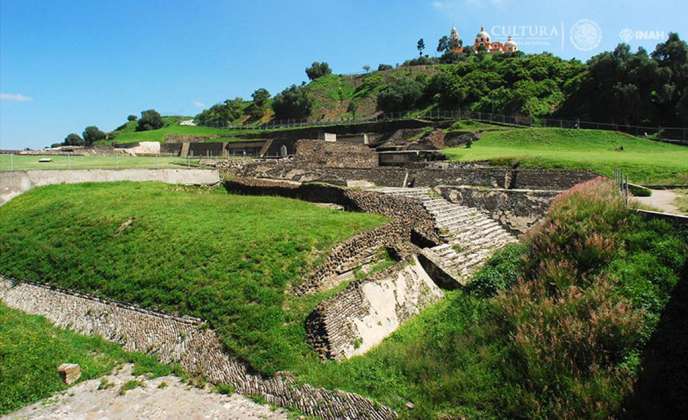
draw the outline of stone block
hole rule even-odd
[[[58,367],[58,371],[64,383],[68,385],[75,383],[79,379],[81,374],[80,367],[78,364],[64,363]]]

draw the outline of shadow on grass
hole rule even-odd
[[[688,262],[683,267],[679,283],[674,288],[669,302],[665,308],[658,325],[649,342],[643,355],[641,366],[641,372],[632,394],[625,402],[625,413],[622,417],[632,419],[663,418],[688,418]]]

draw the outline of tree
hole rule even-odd
[[[363,70],[367,73],[369,72],[371,68],[369,64],[368,66],[367,64],[363,66]]]
[[[63,145],[74,146],[82,146],[84,145],[84,141],[78,134],[74,133],[70,133],[65,139],[63,143],[62,142]]]
[[[393,68],[393,66],[388,64],[379,64],[377,71],[383,71],[392,70]]]
[[[83,141],[86,146],[91,146],[97,141],[102,140],[106,138],[106,134],[99,129],[95,126],[87,126],[82,134],[83,138]]]
[[[315,61],[317,62],[313,62],[311,66],[305,70],[307,75],[310,80],[314,80],[321,77],[333,73],[328,63],[324,62],[319,62]]]
[[[255,90],[252,96],[252,102],[249,106],[248,113],[255,118],[261,118],[265,114],[265,110],[269,102],[271,96],[268,90],[262,88]]]
[[[378,107],[384,111],[389,112],[407,111],[413,109],[419,100],[423,95],[424,87],[420,82],[414,79],[405,78],[401,78],[394,83],[390,84],[381,91],[377,98]]]
[[[312,102],[308,96],[304,86],[300,86],[292,85],[274,97],[272,105],[276,118],[281,119],[302,119],[307,118],[310,114],[312,106]]]
[[[439,39],[438,44],[436,51],[443,54],[449,51],[450,51],[451,43],[449,37],[445,35]]]
[[[138,118],[134,115],[130,115],[127,117],[127,121],[136,121],[137,119]]]
[[[141,112],[141,117],[138,121],[136,131],[145,131],[159,129],[163,127],[164,123],[161,116],[157,111],[152,109]]]
[[[226,100],[222,103],[214,105],[198,114],[194,119],[198,125],[213,127],[227,127],[231,125],[242,116],[244,108],[244,103],[243,99],[238,97],[232,100]],[[264,91],[258,94],[259,101],[263,100]],[[267,93],[269,98],[269,94],[266,89],[264,93]]]
[[[424,38],[420,38],[417,43],[417,48],[419,52],[419,56],[421,56],[423,55],[423,51],[425,48]]]

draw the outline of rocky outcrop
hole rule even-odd
[[[192,375],[200,375],[215,384],[230,384],[241,394],[262,396],[267,402],[284,407],[292,407],[307,415],[331,419],[351,418],[390,419],[397,417],[393,411],[358,395],[346,392],[326,390],[296,383],[285,376],[266,378],[254,374],[242,363],[226,354],[218,337],[199,320],[169,316],[103,300],[33,284],[17,283],[0,277],[0,299],[8,306],[28,313],[41,315],[59,326],[73,329],[81,333],[97,335],[121,344],[126,350],[155,354],[161,361],[178,363]]]

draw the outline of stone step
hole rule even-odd
[[[473,218],[459,219],[446,224],[438,224],[438,227],[449,232],[462,233],[468,231],[480,231],[496,225],[496,226],[501,227],[494,220],[481,217],[471,217]]]

